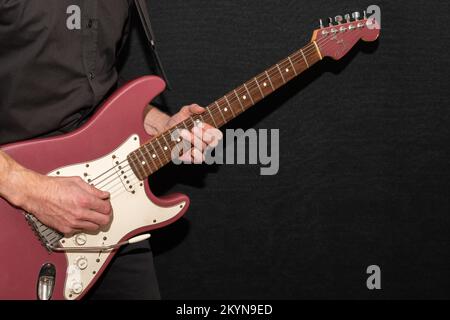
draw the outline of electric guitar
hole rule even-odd
[[[166,88],[164,81],[157,77],[147,76],[132,81],[113,94],[87,123],[74,132],[57,137],[21,142],[3,146],[2,150],[24,166],[37,172],[51,176],[77,176],[99,189],[110,192],[113,214],[112,222],[97,233],[79,233],[72,236],[66,236],[44,225],[31,214],[12,206],[0,197],[0,289],[0,299],[19,299],[34,300],[65,299],[70,300],[81,299],[91,288],[102,274],[120,246],[149,239],[147,232],[173,223],[185,213],[189,205],[189,198],[181,194],[174,194],[157,199],[149,188],[147,178],[171,161],[172,150],[177,147],[179,141],[172,141],[172,133],[179,129],[192,129],[198,122],[205,122],[219,128],[245,111],[324,58],[341,59],[359,40],[374,41],[379,37],[380,27],[375,18],[363,16],[356,12],[352,16],[338,17],[328,25],[314,31],[312,39],[307,45],[208,106],[205,114],[193,116],[161,135],[150,139],[143,128],[143,109]]]

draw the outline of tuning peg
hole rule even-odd
[[[361,17],[360,12],[354,12],[353,11],[352,16],[355,21],[358,21],[360,18]]]
[[[367,20],[367,11],[365,10],[364,9],[363,14],[364,20]]]
[[[345,17],[346,22],[349,23],[351,22],[351,18],[350,14],[346,14]]]
[[[343,17],[340,15],[339,15],[335,17],[335,20],[337,24],[341,24],[343,20]]]
[[[333,19],[330,17],[328,19],[330,28],[332,25],[333,27]]]
[[[320,19],[320,28],[323,29],[324,27],[323,21],[324,20]]]

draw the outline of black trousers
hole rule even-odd
[[[90,300],[160,300],[160,295],[159,288],[155,271],[152,252],[149,241],[144,241],[139,243],[128,245],[120,250],[116,255],[95,286],[89,293],[86,298]]]

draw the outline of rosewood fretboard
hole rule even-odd
[[[191,130],[197,123],[202,122],[207,123],[217,128],[221,127],[241,114],[297,76],[323,58],[322,57],[316,42],[312,42],[242,85],[211,104],[207,107],[207,111],[201,115],[196,115],[184,121],[148,142],[143,145],[138,149],[128,155],[128,161],[133,171],[140,180],[143,180],[173,160],[171,156],[173,148],[178,148],[179,141],[173,141],[172,137],[176,135],[175,133],[182,129],[186,129]]]

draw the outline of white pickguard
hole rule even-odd
[[[134,174],[127,162],[127,155],[141,146],[138,135],[133,135],[119,147],[108,155],[91,162],[67,166],[49,173],[50,176],[78,176],[100,189],[111,193],[111,201],[113,209],[113,217],[110,226],[94,234],[78,234],[68,238],[60,239],[60,247],[93,247],[117,244],[126,235],[132,231],[142,227],[160,223],[169,220],[177,215],[187,203],[182,202],[173,207],[166,208],[158,206],[149,200],[145,192],[144,185]],[[110,255],[112,251],[94,252],[83,252],[66,252],[68,267],[64,293],[66,299],[73,300],[82,294],[85,288],[89,286],[93,279]]]

